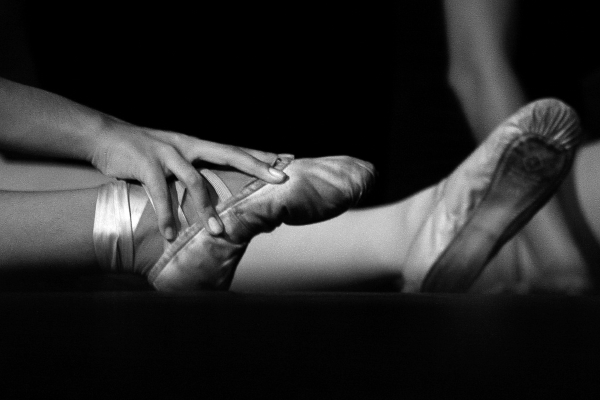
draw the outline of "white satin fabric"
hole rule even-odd
[[[100,267],[105,270],[116,271],[122,271],[133,267],[133,234],[132,221],[130,209],[128,184],[123,181],[116,181],[101,186],[98,191],[93,232],[93,238],[96,255]]]
[[[145,186],[146,195],[131,195],[129,183],[119,180],[100,186],[97,199],[93,235],[94,246],[97,259],[102,269],[110,271],[133,271],[134,261],[134,248],[133,235],[149,199],[154,208],[149,192]],[[169,185],[174,214],[178,215],[177,222],[177,232],[180,233],[191,225],[181,206],[187,190],[181,182],[175,181]],[[221,202],[232,196],[231,192],[220,178],[210,170],[203,169],[199,171],[215,190]],[[165,240],[164,244],[165,249],[171,244]]]

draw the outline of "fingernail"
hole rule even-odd
[[[165,237],[167,240],[171,240],[174,239],[174,232],[173,228],[169,227],[166,227],[164,233],[165,233]]]
[[[281,180],[286,178],[287,176],[286,174],[281,171],[271,167],[269,170],[270,174],[276,177]]]
[[[215,217],[210,217],[208,220],[208,224],[210,231],[214,234],[220,234],[222,231],[222,226],[217,220]]]

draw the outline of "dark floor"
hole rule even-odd
[[[516,398],[594,398],[598,395],[597,362],[600,351],[600,299],[593,297],[539,296],[495,296],[364,294],[268,294],[206,293],[182,295],[135,292],[57,293],[0,293],[0,317],[3,323],[0,345],[4,370],[0,391],[15,398],[155,398],[292,398]]]

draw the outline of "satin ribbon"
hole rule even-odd
[[[93,231],[93,239],[96,256],[101,269],[112,271],[133,271],[134,257],[133,235],[148,200],[146,196],[130,196],[129,183],[118,180],[99,186]]]
[[[130,196],[130,184],[124,181],[118,180],[101,186],[98,191],[93,232],[93,239],[96,256],[101,269],[112,271],[133,271],[134,261],[134,246],[133,235],[149,199],[154,208],[152,200],[147,188],[143,185],[147,196]],[[177,180],[169,185],[174,214],[178,215],[177,228],[178,234],[191,225],[190,224],[181,207],[187,188]],[[203,176],[214,188],[221,202],[232,196],[231,192],[220,178],[210,170],[204,169],[199,171]],[[165,240],[165,248],[171,243]]]
[[[121,271],[133,267],[133,232],[131,222],[131,215],[129,207],[129,192],[125,181],[114,181],[99,187],[93,232],[94,248],[99,265],[104,270]]]

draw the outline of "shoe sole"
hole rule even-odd
[[[501,157],[489,187],[479,204],[471,212],[471,216],[429,271],[421,286],[421,292],[443,292],[447,293],[466,292],[483,271],[486,265],[510,238],[520,230],[551,197],[567,174],[572,164],[574,151],[557,148],[540,135],[524,134],[509,144]]]

